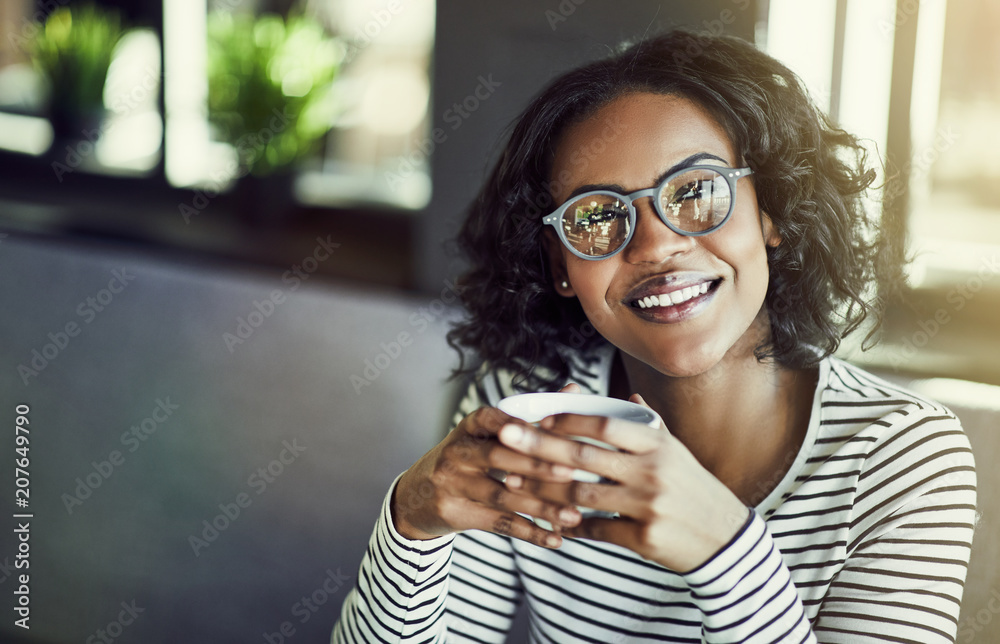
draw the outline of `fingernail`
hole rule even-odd
[[[569,525],[575,524],[579,517],[579,513],[577,510],[569,508],[564,508],[559,512],[558,516],[561,523]]]
[[[574,472],[573,468],[563,465],[558,464],[554,464],[551,470],[554,477],[564,479],[571,479]]]
[[[524,436],[524,431],[520,426],[509,424],[511,425],[505,425],[501,430],[499,435],[500,439],[507,443],[517,444],[521,442]]]
[[[550,534],[545,539],[545,546],[552,548],[558,548],[561,544],[561,538],[554,534]]]
[[[505,482],[508,487],[513,489],[517,489],[521,488],[523,484],[523,480],[521,476],[513,474],[509,474],[506,478]]]

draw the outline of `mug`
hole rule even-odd
[[[547,416],[563,413],[619,418],[656,428],[660,427],[661,419],[654,411],[644,406],[627,401],[597,395],[553,392],[541,392],[512,395],[497,402],[497,408],[511,416],[532,424],[536,424]],[[598,483],[606,480],[597,474],[577,469],[572,478],[577,481]],[[568,436],[567,438],[614,451],[619,451],[613,445],[587,437],[577,436]],[[619,514],[578,507],[584,518],[615,518]],[[551,526],[547,521],[535,518],[534,522],[544,528],[551,530]]]

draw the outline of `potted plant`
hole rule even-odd
[[[344,54],[344,46],[329,34],[318,21],[301,13],[292,14],[286,19],[274,14],[253,15],[218,11],[210,14],[208,25],[209,120],[219,138],[229,143],[237,152],[240,174],[255,177],[290,175],[293,168],[317,148],[319,141],[330,128],[333,116],[331,86]]]
[[[61,7],[52,12],[37,32],[31,43],[30,52],[35,67],[46,80],[48,87],[48,111],[56,139],[80,139],[83,132],[99,127],[105,113],[103,95],[106,78],[114,49],[124,33],[118,12],[101,9],[91,4],[72,7]]]

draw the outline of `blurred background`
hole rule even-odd
[[[627,39],[676,27],[745,37],[794,68],[835,123],[863,137],[882,178],[868,205],[905,239],[911,256],[905,302],[890,310],[881,346],[862,353],[857,339],[844,345],[842,356],[951,405],[970,432],[980,469],[980,523],[958,641],[1000,642],[1000,548],[991,462],[1000,410],[1000,44],[1000,5],[986,0],[749,0],[663,1],[559,0],[476,3],[453,0],[0,0],[0,392],[0,415],[11,428],[20,408],[30,420],[30,468],[19,483],[9,465],[16,448],[14,431],[4,432],[0,569],[3,610],[0,640],[15,642],[299,642],[327,640],[390,481],[443,435],[462,383],[447,379],[458,360],[443,340],[449,324],[458,317],[452,283],[462,268],[447,244],[492,163],[511,120],[550,79]],[[14,513],[30,512],[30,631],[14,625],[20,600]],[[15,488],[28,488],[29,507],[15,507]]]

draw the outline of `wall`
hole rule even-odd
[[[432,161],[434,195],[423,219],[419,242],[419,286],[434,292],[459,268],[443,250],[443,243],[457,234],[466,207],[477,192],[498,154],[502,134],[533,96],[560,73],[604,55],[621,41],[682,26],[701,32],[723,32],[752,40],[757,14],[757,0],[713,0],[701,2],[665,2],[638,0],[625,3],[608,0],[546,0],[540,3],[520,0],[498,3],[438,0],[435,54],[433,126],[443,129],[445,138],[435,146]],[[488,90],[481,89],[482,79],[492,83]],[[456,109],[461,103],[475,110]]]

